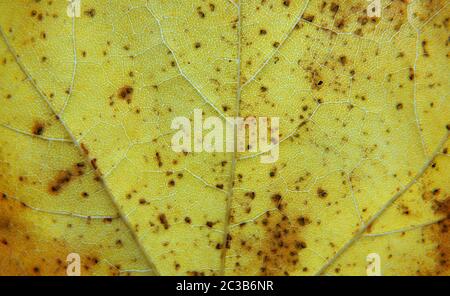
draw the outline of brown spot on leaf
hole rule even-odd
[[[83,163],[79,163],[75,165],[71,168],[72,169],[60,171],[53,180],[49,183],[48,188],[48,192],[53,195],[56,195],[60,193],[64,187],[68,185],[74,178],[81,176],[84,174],[85,165]]]
[[[97,170],[98,170],[97,159],[95,158],[91,160],[91,164],[94,169]]]
[[[93,17],[96,15],[96,10],[92,8],[90,9],[85,11],[84,13],[86,16]]]
[[[85,155],[89,155],[89,151],[86,145],[87,144],[82,143],[81,142],[80,147],[82,151]]]
[[[332,4],[331,2],[330,11],[333,12],[335,14],[337,13],[340,7],[339,5],[333,2]]]
[[[167,218],[165,214],[161,214],[159,215],[159,219],[160,223],[164,226],[164,229],[168,229],[170,226],[168,222]]]
[[[302,16],[302,20],[303,19],[309,22],[313,22],[313,21],[315,17],[314,15],[313,15],[306,14]]]
[[[439,275],[448,275],[450,271],[450,195],[443,201],[435,201],[435,210],[437,213],[444,214],[445,218],[433,226],[433,240],[437,242],[436,249],[434,254],[436,262],[436,266],[432,274]]]
[[[43,123],[39,122],[35,122],[32,128],[32,134],[35,135],[40,136],[44,133],[45,127],[45,125]]]
[[[265,231],[265,236],[261,242],[261,247],[255,250],[257,258],[258,264],[260,266],[259,273],[266,276],[281,275],[288,275],[291,273],[296,271],[299,263],[299,252],[303,249],[307,247],[306,243],[300,239],[298,231],[290,222],[287,216],[282,213],[276,213],[274,214],[266,213],[263,224]]]
[[[161,160],[161,156],[159,152],[156,152],[155,155],[156,160],[158,165],[158,167],[162,167],[163,165],[162,161]]]
[[[321,188],[318,188],[317,191],[317,195],[321,198],[326,198],[328,195],[327,191]]]
[[[119,89],[118,93],[118,97],[121,99],[126,101],[127,103],[131,103],[132,95],[134,91],[134,89],[130,86],[123,86],[123,87]]]

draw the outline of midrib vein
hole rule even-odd
[[[83,156],[88,163],[92,163],[90,157],[86,155],[71,130],[62,119],[45,94],[37,84],[22,62],[19,56],[8,39],[1,25],[0,26],[0,34],[7,47],[8,50],[14,58],[15,61],[32,86],[51,111],[62,125],[69,136],[72,142]],[[143,255],[149,268],[157,275],[159,275],[159,273],[143,246],[140,242],[129,221],[125,219],[126,215],[125,214],[115,200],[114,195],[106,184],[104,177],[99,175],[101,186],[103,186],[118,213],[121,220],[126,226],[131,234],[134,241]],[[73,24],[73,33],[75,32],[74,23]]]
[[[229,181],[227,186],[226,203],[225,217],[224,224],[224,231],[222,247],[221,258],[220,275],[225,275],[227,248],[228,239],[230,226],[231,210],[233,196],[234,190],[234,182],[236,169],[237,155],[237,125],[234,125],[234,150],[232,155],[232,159],[230,171],[230,176]],[[238,0],[236,7],[238,16],[237,25],[237,87],[236,91],[235,112],[235,116],[236,118],[240,116],[240,104],[242,87],[241,86],[241,49],[242,45],[241,43],[242,33],[241,0]]]
[[[235,108],[235,116],[236,118],[240,116],[240,109],[241,93],[244,87],[253,81],[265,68],[276,54],[282,48],[284,44],[293,32],[297,24],[303,16],[309,4],[310,0],[306,0],[306,1],[291,27],[282,40],[279,47],[272,52],[250,78],[246,82],[242,83],[241,78],[241,73],[242,29],[242,21],[241,0],[237,0],[237,4],[232,0],[229,1],[236,7],[238,15],[237,32],[237,79],[237,84]],[[227,249],[227,245],[230,226],[231,211],[234,189],[234,183],[236,168],[236,164],[238,160],[237,155],[237,125],[234,128],[234,151],[232,155],[232,161],[230,171],[230,178],[227,186],[226,203],[226,208],[224,224],[224,233],[222,246],[220,274],[225,275]]]

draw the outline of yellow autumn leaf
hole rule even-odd
[[[69,266],[67,255],[80,254],[81,275],[366,275],[374,265],[382,275],[441,275],[450,273],[450,219],[450,166],[448,158],[449,108],[449,0],[384,1],[276,0],[146,0],[124,1],[0,0],[0,275],[64,275]],[[274,163],[260,161],[267,152],[176,152],[172,146],[174,118],[186,117],[194,122],[198,108],[203,118],[215,117],[225,124],[226,117],[259,118],[279,118],[279,140],[272,139],[279,154]]]

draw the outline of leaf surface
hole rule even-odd
[[[0,245],[1,254],[13,254],[0,260],[1,274],[63,274],[65,254],[78,251],[86,264],[83,272],[96,274],[267,275],[366,274],[366,255],[379,252],[384,274],[448,274],[448,234],[449,167],[447,153],[449,124],[448,1],[382,1],[382,17],[367,17],[367,1],[252,1],[105,1],[81,1],[81,18],[66,16],[66,1],[0,1],[0,6],[1,49],[0,62],[0,192],[5,193],[0,205],[0,238],[8,242]],[[203,109],[203,116],[280,117],[280,159],[274,164],[262,164],[258,153],[175,153],[171,147],[171,121],[179,115],[192,119],[195,108]]]

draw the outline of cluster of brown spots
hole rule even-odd
[[[290,222],[287,216],[281,213],[272,214],[271,212],[267,212],[262,221],[266,235],[261,242],[261,248],[256,251],[257,259],[260,265],[259,273],[262,275],[288,275],[296,270],[299,263],[299,252],[307,247],[306,243],[300,239],[296,228]]]
[[[206,14],[202,11],[202,7],[197,7],[197,14],[198,14],[200,18],[205,18],[206,16]]]
[[[64,275],[66,267],[57,263],[61,254],[70,254],[68,250],[63,249],[61,245],[55,241],[50,244],[44,239],[45,235],[39,234],[40,238],[31,235],[34,225],[26,220],[27,211],[33,211],[24,204],[8,198],[5,194],[0,193],[0,259],[0,276],[35,275]],[[39,254],[33,252],[33,250],[39,250]]]
[[[440,214],[444,214],[445,218],[438,223],[435,227],[437,231],[434,231],[434,240],[438,243],[436,249],[436,267],[434,271],[435,274],[440,275],[448,274],[450,271],[450,195],[445,200],[441,201],[435,201],[435,211]],[[440,191],[433,190],[433,195],[438,195]]]
[[[123,86],[123,87],[119,89],[118,93],[118,97],[123,100],[125,100],[128,104],[131,103],[132,96],[134,89],[130,86]]]
[[[311,83],[311,88],[314,90],[319,90],[323,87],[324,83],[322,78],[321,77],[320,73],[316,70],[308,66],[306,69],[309,75],[309,77],[308,77]]]
[[[31,131],[33,135],[41,136],[44,132],[45,128],[45,125],[43,123],[39,122],[35,122],[33,126]]]
[[[33,17],[36,17],[38,21],[42,21],[44,17],[42,13],[35,11],[37,10],[32,10],[30,14],[32,18]]]
[[[85,164],[83,163],[79,163],[75,165],[74,165],[72,169],[68,170],[60,171],[52,182],[50,182],[48,186],[48,190],[50,194],[55,195],[59,194],[63,188],[64,187],[70,183],[70,181],[79,176],[81,176],[84,174]]]
[[[0,193],[0,259],[0,276],[21,276],[42,275],[65,276],[67,267],[66,256],[73,252],[78,252],[76,245],[76,241],[64,239],[67,235],[61,232],[61,236],[49,236],[48,233],[42,231],[42,224],[38,227],[36,221],[35,211],[25,204],[9,198],[4,194]],[[100,270],[94,268],[102,260],[96,254],[95,246],[92,250],[84,249],[81,259],[83,266],[82,275],[92,275]],[[110,270],[111,275],[119,275],[118,269]],[[58,223],[56,219],[52,219],[52,223]],[[67,227],[72,226],[69,223]]]

